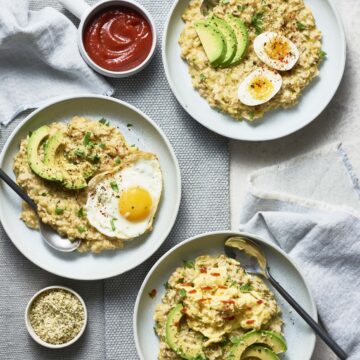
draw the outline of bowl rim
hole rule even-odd
[[[29,258],[12,239],[17,236],[5,220],[3,222],[4,216],[1,206],[0,209],[0,221],[6,233],[9,237],[13,245],[20,251],[22,255],[35,265],[44,270],[58,276],[64,277],[68,279],[86,281],[102,280],[111,278],[128,272],[139,266],[147,260],[163,245],[174,226],[178,216],[182,197],[182,183],[179,162],[172,145],[162,129],[159,125],[141,110],[127,102],[109,96],[89,94],[82,94],[74,96],[68,96],[57,98],[36,109],[18,124],[7,139],[0,153],[0,165],[2,167],[5,155],[13,139],[25,124],[27,123],[39,113],[48,108],[61,102],[88,99],[95,99],[109,101],[125,107],[135,112],[139,115],[155,129],[163,141],[167,148],[170,156],[174,165],[177,184],[177,196],[176,201],[174,204],[174,214],[168,221],[169,226],[166,232],[164,232],[163,241],[151,250],[144,259],[135,262],[127,270],[119,272],[117,271],[113,271],[105,276],[100,276],[89,278],[84,278],[65,276],[57,272],[51,271],[47,269],[39,262]],[[0,195],[2,185],[0,182]]]
[[[37,292],[32,296],[27,305],[25,311],[25,322],[26,328],[29,334],[34,341],[43,346],[50,349],[59,349],[67,347],[73,344],[80,339],[86,329],[88,318],[87,308],[85,303],[83,299],[77,292],[70,288],[65,286],[57,285],[52,285],[54,286],[49,286],[42,289]],[[48,343],[41,339],[35,332],[33,328],[29,317],[30,311],[31,306],[38,297],[43,293],[47,291],[54,289],[59,289],[67,291],[75,296],[80,302],[84,310],[84,323],[78,334],[74,338],[67,342],[62,344],[56,344],[58,345]]]
[[[298,273],[302,280],[309,296],[309,299],[311,303],[311,314],[315,321],[318,321],[318,313],[315,301],[308,283],[299,268],[291,258],[281,248],[258,235],[241,231],[227,230],[221,231],[212,231],[199,234],[182,241],[170,249],[158,259],[148,272],[139,290],[134,307],[133,316],[133,328],[134,340],[137,352],[140,359],[144,359],[141,349],[138,330],[137,321],[140,303],[143,296],[144,291],[149,279],[162,261],[179,248],[187,244],[205,237],[216,235],[237,236],[244,236],[251,237],[263,244],[270,247],[284,257],[294,268]],[[311,354],[314,354],[316,342],[316,336],[314,334],[311,346]]]
[[[347,58],[347,45],[345,31],[342,19],[333,0],[324,0],[327,2],[336,18],[336,22],[339,28],[342,46],[342,51],[338,53],[341,58],[341,64],[332,94],[324,105],[323,107],[317,109],[312,116],[311,116],[299,126],[295,128],[280,134],[275,134],[264,136],[257,135],[256,137],[250,138],[239,133],[233,133],[231,134],[220,126],[215,126],[206,122],[206,120],[202,120],[201,117],[197,116],[191,108],[184,100],[180,92],[179,92],[171,75],[169,63],[167,59],[167,47],[168,35],[174,13],[179,4],[183,0],[175,0],[170,10],[164,26],[164,31],[162,39],[162,60],[167,80],[172,92],[180,105],[193,119],[211,131],[227,138],[239,141],[254,142],[262,141],[263,142],[276,140],[284,138],[298,132],[310,124],[318,118],[328,106],[333,99],[337,92],[344,76]],[[286,109],[279,109],[282,111],[286,111]],[[264,119],[259,119],[260,121],[264,121]],[[191,0],[185,0],[188,2]]]
[[[77,38],[79,51],[86,63],[94,70],[102,75],[109,77],[116,78],[128,77],[137,73],[144,69],[151,61],[154,55],[157,44],[157,32],[155,22],[152,16],[145,7],[133,0],[103,0],[91,6],[82,16],[78,29],[78,34]],[[105,9],[108,7],[113,7],[115,6],[121,6],[136,10],[141,15],[147,20],[151,28],[152,34],[152,46],[149,53],[142,63],[131,69],[123,71],[115,71],[109,70],[99,65],[92,60],[85,49],[83,38],[84,25],[99,8]]]

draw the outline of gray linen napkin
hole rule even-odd
[[[29,0],[0,0],[0,105],[0,123],[6,125],[18,114],[24,110],[40,106],[60,96],[87,93],[110,95],[114,92],[104,79],[93,72],[86,64],[79,53],[77,46],[77,30],[70,20],[58,11],[52,8],[44,8],[38,11],[29,11]]]
[[[161,50],[158,46],[154,59],[144,71],[130,78],[110,81],[115,90],[115,97],[127,101],[145,112],[163,129],[173,146],[179,161],[182,177],[182,201],[178,218],[173,230],[161,249],[149,260],[134,270],[118,277],[100,282],[80,282],[64,280],[42,271],[32,264],[18,252],[0,226],[0,360],[46,360],[51,359],[62,360],[111,360],[115,359],[132,360],[138,359],[133,338],[133,309],[138,291],[143,280],[153,263],[169,248],[190,236],[213,230],[222,230],[230,228],[229,189],[229,157],[227,140],[207,130],[186,114],[173,96],[165,76],[161,59]],[[67,350],[49,351],[35,344],[26,333],[23,316],[26,303],[33,294],[42,287],[53,284],[68,285],[83,295],[89,309],[89,327],[81,341]],[[138,0],[153,14],[160,39],[163,32],[164,21],[174,0],[157,1],[149,0]],[[32,7],[38,9],[46,5],[60,8],[56,0],[32,0]],[[0,133],[0,149],[19,120],[19,118]]]
[[[360,267],[360,204],[359,199],[360,191],[358,174],[360,174],[360,157],[358,153],[359,144],[342,144],[338,143],[279,165],[264,169],[251,174],[249,181],[249,190],[241,211],[240,230],[258,234],[270,242],[274,242],[289,254],[300,267],[313,292],[321,319],[328,331],[350,355],[349,360],[360,360]]]

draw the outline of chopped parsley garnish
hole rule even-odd
[[[189,268],[195,268],[195,265],[193,261],[191,261],[183,260],[184,267]]]
[[[94,154],[96,155],[87,156],[87,160],[93,163],[98,163],[100,160],[100,156],[98,154]]]
[[[104,125],[109,126],[110,122],[106,119],[105,118],[101,118],[99,121],[100,123]]]
[[[237,283],[236,281],[232,281],[230,285],[230,287],[232,287],[238,284]]]
[[[78,230],[80,233],[84,233],[86,230],[87,229],[83,226],[79,226],[78,229]]]
[[[57,207],[55,209],[55,214],[58,215],[62,215],[64,213],[64,209]]]
[[[115,163],[115,164],[119,165],[121,162],[120,158],[118,157],[116,157],[114,161]]]
[[[31,137],[33,133],[32,131],[29,131],[28,134],[29,137]]]
[[[120,191],[119,190],[117,183],[115,181],[111,181],[110,184],[111,188],[116,192]]]
[[[94,146],[94,142],[90,141],[92,134],[91,132],[86,132],[86,133],[83,139],[83,144],[86,146],[90,147]]]
[[[254,114],[255,116],[254,111],[250,111],[252,112],[249,112],[249,115],[251,122],[254,118]]]
[[[80,218],[84,217],[85,213],[83,207],[82,207],[78,210],[77,215],[79,218]]]
[[[225,5],[229,3],[231,1],[229,0],[222,0],[221,3],[223,5]]]
[[[234,336],[230,337],[230,342],[233,344],[238,344],[239,342],[239,338],[237,337]]]
[[[76,149],[74,153],[76,153],[74,154],[80,157],[83,158],[85,157],[85,155],[84,151],[80,150],[81,149]]]
[[[128,128],[133,127],[133,124],[129,123],[127,125]]]
[[[115,231],[116,230],[115,223],[116,219],[114,217],[110,222],[112,231]]]
[[[99,146],[101,149],[105,149],[106,145],[104,143],[100,143]]]
[[[182,289],[179,290],[179,294],[181,297],[185,297],[186,295],[186,290],[182,288]]]
[[[253,16],[251,21],[251,25],[255,30],[257,35],[261,34],[263,31],[263,18],[264,14],[262,12],[258,12]]]
[[[251,291],[252,290],[252,286],[249,284],[245,284],[240,287],[240,291],[246,293]]]
[[[308,29],[307,28],[303,23],[299,22],[297,22],[296,25],[297,25],[297,29],[301,31],[304,30]]]
[[[164,287],[167,291],[169,288],[169,283],[167,282],[165,284],[164,282]]]
[[[131,147],[136,147],[136,145],[134,144],[132,144]]]
[[[237,7],[238,11],[242,11],[246,9],[248,5],[246,4],[244,5],[238,5]]]
[[[320,59],[322,60],[327,57],[327,53],[325,51],[321,50],[320,53]]]
[[[206,80],[206,76],[202,73],[200,75],[200,81],[203,82]]]

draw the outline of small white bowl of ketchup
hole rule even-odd
[[[104,0],[90,7],[84,0],[60,0],[65,8],[81,20],[78,30],[78,44],[80,52],[82,56],[89,66],[102,75],[115,78],[121,78],[130,76],[137,73],[146,67],[153,57],[157,40],[155,24],[151,16],[143,6],[131,0]]]

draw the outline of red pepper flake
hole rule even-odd
[[[187,310],[187,308],[183,307],[181,311],[183,314],[186,314]]]
[[[149,293],[149,295],[152,299],[153,298],[156,296],[157,292],[157,290],[156,289],[152,289]]]
[[[192,294],[193,294],[197,292],[194,288],[193,290],[191,290],[187,293]]]
[[[250,325],[254,323],[256,321],[254,320],[248,320],[247,319],[246,324]]]
[[[235,301],[231,300],[222,300],[221,302],[225,304],[235,304]]]
[[[252,310],[252,307],[251,306],[247,306],[248,311],[249,310]]]
[[[186,287],[190,287],[194,286],[190,283],[183,283],[181,284],[179,285],[181,286]]]
[[[207,273],[207,268],[205,267],[201,267],[200,269],[200,273]]]
[[[203,299],[199,299],[198,302],[201,303],[205,302],[206,301],[211,300],[208,298],[201,298]]]
[[[257,301],[257,304],[261,305],[263,303],[263,299],[262,301],[261,299]]]
[[[221,289],[228,289],[228,287],[226,286],[219,285],[218,288]]]
[[[200,290],[212,290],[212,287],[210,286],[205,286],[200,288],[202,289]]]
[[[211,273],[212,276],[218,277],[222,274],[215,272]]]
[[[223,317],[223,320],[227,321],[231,321],[235,319],[235,316],[231,316],[229,317]]]

